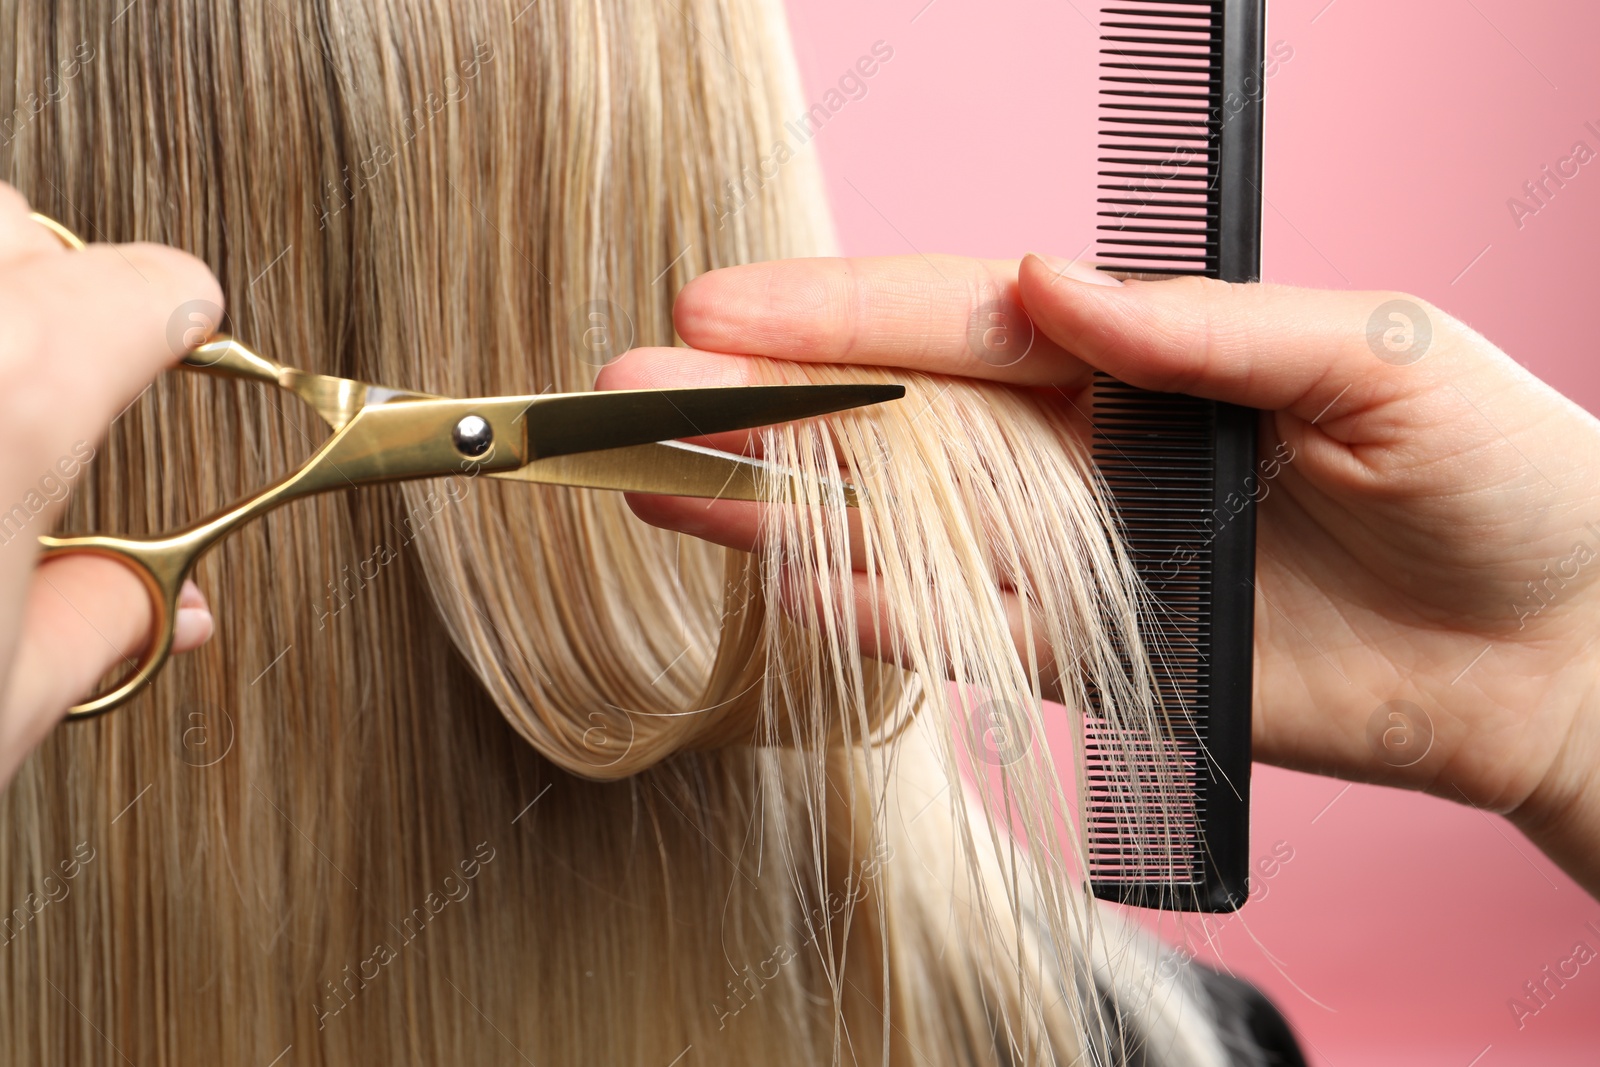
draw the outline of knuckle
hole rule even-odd
[[[1435,329],[1444,328],[1455,328],[1461,325],[1452,315],[1422,297],[1407,292],[1396,292],[1389,295],[1391,299],[1409,302],[1419,309],[1422,314]]]
[[[1178,392],[1190,392],[1206,378],[1219,359],[1223,359],[1230,343],[1231,326],[1226,304],[1232,295],[1227,284],[1206,278],[1184,277],[1158,283],[1167,288],[1159,313],[1146,321],[1146,329],[1151,332],[1150,348],[1163,378],[1163,388]]]
[[[1352,328],[1346,338],[1350,353],[1356,358],[1371,356],[1395,368],[1391,373],[1428,376],[1438,364],[1437,352],[1440,340],[1447,336],[1459,337],[1470,332],[1456,320],[1425,299],[1410,293],[1389,290],[1362,294],[1355,298],[1360,302],[1350,309]],[[1420,371],[1408,369],[1431,355],[1429,366]]]
[[[1413,313],[1419,313],[1431,323],[1437,323],[1447,318],[1445,314],[1425,299],[1414,294],[1402,291],[1388,290],[1378,292],[1372,303],[1379,306],[1398,305],[1408,305]]]
[[[866,340],[861,330],[862,316],[867,313],[870,296],[865,284],[850,270],[838,275],[830,275],[820,282],[819,291],[801,296],[803,302],[814,302],[823,312],[800,330],[808,350],[834,353],[835,358],[848,362],[858,356]],[[804,316],[794,316],[798,321],[805,322]]]

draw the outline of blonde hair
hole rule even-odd
[[[19,1062],[982,1063],[1119,1063],[1136,1044],[1151,1063],[1226,1063],[1192,976],[1158,966],[1156,945],[1093,908],[1082,887],[1081,771],[1063,789],[1044,745],[1043,693],[1149,732],[1158,725],[1133,621],[1139,592],[1084,450],[1048,397],[976,383],[902,374],[911,394],[898,404],[765,434],[767,456],[820,484],[841,469],[865,491],[863,565],[882,574],[881,592],[855,601],[844,508],[774,508],[763,551],[748,556],[643,526],[616,494],[457,479],[331,494],[270,515],[214,551],[199,572],[220,621],[219,639],[173,665],[137,706],[56,732],[0,800],[0,891],[12,902],[0,948],[0,1023]],[[770,179],[746,180],[803,110],[778,4],[761,0],[365,0],[350,4],[0,0],[0,104],[3,171],[37,206],[95,240],[171,242],[210,262],[229,296],[229,330],[281,363],[454,396],[587,389],[598,366],[587,334],[600,314],[619,344],[672,344],[671,295],[693,275],[729,264],[830,250],[815,161],[802,151]],[[224,505],[305,458],[318,430],[288,399],[252,388],[169,374],[119,420],[73,499],[66,528],[157,532]],[[882,663],[860,654],[857,612],[907,620]],[[774,378],[863,381],[877,372],[773,366]],[[1028,607],[1019,659],[1000,592],[1009,586]],[[986,750],[988,723],[1009,740]]]

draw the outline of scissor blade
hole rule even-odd
[[[768,462],[680,442],[664,442],[552,457],[532,462],[514,470],[493,473],[492,477],[541,483],[632,492],[750,501],[767,500],[774,479],[787,479],[787,499],[800,504],[815,494],[809,493],[792,472]],[[840,493],[846,506],[858,506],[855,488],[846,483],[826,480],[816,487],[824,500]]]
[[[803,419],[903,397],[903,385],[860,384],[846,385],[760,386],[650,390],[621,390],[533,397],[524,414],[529,460],[714,434]]]

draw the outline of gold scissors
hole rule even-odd
[[[127,675],[111,689],[69,710],[70,717],[88,717],[121,706],[158,673],[171,654],[180,589],[206,551],[245,523],[289,501],[329,491],[375,483],[481,472],[495,478],[623,491],[760,501],[769,498],[775,479],[791,477],[770,464],[672,440],[802,419],[903,397],[905,388],[897,385],[764,386],[617,391],[457,399],[390,388],[359,381],[304,372],[260,356],[227,336],[217,336],[187,354],[180,366],[208,374],[268,383],[290,391],[310,405],[335,432],[305,463],[270,486],[176,532],[141,540],[103,535],[39,536],[43,559],[79,552],[109,557],[130,565],[143,581],[154,605],[155,633]],[[48,217],[34,213],[33,218],[74,250],[86,247],[75,234]],[[822,485],[849,507],[858,503],[850,485]],[[808,499],[797,479],[790,478],[787,497],[800,503]]]

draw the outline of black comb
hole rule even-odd
[[[1169,735],[1156,746],[1091,714],[1085,744],[1088,793],[1089,878],[1096,897],[1139,906],[1205,912],[1237,910],[1247,898],[1254,583],[1256,412],[1225,403],[1136,389],[1099,374],[1095,386],[1095,458],[1115,501],[1126,542],[1153,601],[1140,618],[1140,633],[1153,655]],[[1265,0],[1124,0],[1103,11],[1099,138],[1098,258],[1103,269],[1132,274],[1197,275],[1238,282],[1259,280]]]

